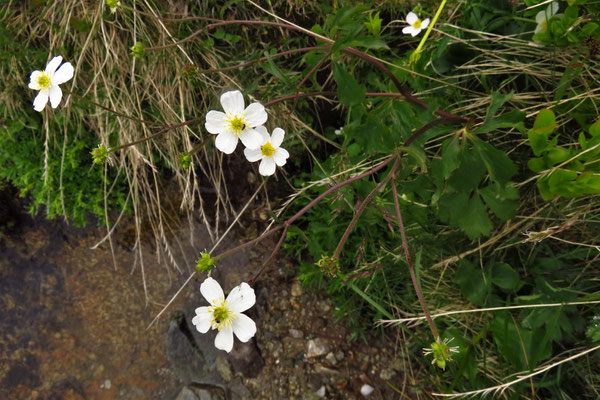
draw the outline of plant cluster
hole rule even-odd
[[[600,6],[592,1],[547,2],[539,0],[443,2],[436,7],[402,10],[386,5],[319,4],[316,9],[325,17],[312,27],[301,27],[249,1],[238,10],[257,12],[260,18],[225,18],[221,15],[163,17],[155,10],[112,0],[101,18],[116,22],[138,18],[148,23],[173,24],[168,36],[158,40],[152,34],[128,44],[132,64],[145,64],[162,52],[183,53],[188,60],[180,63],[180,83],[190,94],[210,87],[215,96],[182,112],[177,121],[167,121],[173,114],[168,102],[147,101],[155,113],[131,113],[93,100],[91,104],[119,122],[141,124],[144,135],[109,134],[92,152],[93,162],[108,170],[115,157],[129,178],[138,168],[131,160],[143,160],[149,167],[166,166],[183,182],[195,182],[194,171],[223,176],[222,154],[232,154],[241,140],[247,161],[261,161],[257,171],[264,176],[289,174],[294,192],[274,215],[274,224],[256,238],[219,254],[213,250],[201,254],[194,273],[211,271],[223,257],[277,233],[280,239],[251,282],[239,284],[226,299],[219,285],[209,276],[200,287],[211,306],[197,308],[194,323],[200,332],[219,329],[215,346],[230,352],[234,335],[246,342],[257,332],[253,321],[241,313],[255,304],[251,285],[265,272],[281,247],[298,257],[303,282],[326,290],[359,339],[364,328],[377,321],[385,332],[394,331],[407,340],[409,354],[430,357],[414,378],[442,398],[502,393],[506,398],[593,398],[597,390],[598,368],[590,354],[598,349],[598,319],[590,306],[597,304],[598,214],[600,135],[597,80],[600,33]],[[53,60],[45,71],[31,74],[32,84],[42,98],[33,102],[37,111],[49,98],[53,108],[60,100],[55,93],[64,76],[55,81]],[[225,90],[207,76],[214,74],[226,81],[229,73],[236,75],[245,91]],[[214,54],[211,60],[195,59],[184,50],[193,44]],[[221,67],[222,62],[244,52],[246,58],[231,67]],[[138,213],[140,183],[130,180]],[[277,127],[268,135],[267,116],[277,115]],[[218,95],[224,111],[206,111]],[[243,47],[245,43],[264,43],[260,51]],[[262,99],[245,107],[244,95]],[[153,219],[163,231],[163,218]],[[283,150],[284,128],[289,134]],[[201,60],[211,66],[201,70]]]

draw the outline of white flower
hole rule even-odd
[[[242,93],[238,90],[234,91],[225,92],[220,99],[221,104],[225,112],[212,110],[207,113],[205,126],[208,132],[212,134],[218,134],[215,143],[216,147],[221,151],[227,154],[231,154],[236,148],[239,138],[246,147],[251,148],[256,148],[260,146],[261,135],[254,128],[263,125],[267,120],[268,117],[263,105],[257,102],[251,104],[244,109],[244,101]]]
[[[280,147],[284,137],[284,130],[278,127],[274,129],[270,137],[267,130],[264,126],[256,127],[256,129],[262,137],[259,146],[256,148],[247,148],[243,151],[248,161],[253,162],[261,160],[259,167],[259,173],[264,176],[272,175],[275,171],[275,166],[281,166],[285,165],[289,154],[286,150]]]
[[[344,127],[340,127],[339,129],[334,130],[335,135],[341,135]]]
[[[68,62],[65,63],[57,70],[62,61],[62,56],[56,56],[50,60],[44,71],[37,70],[32,72],[30,76],[30,82],[28,88],[39,91],[33,102],[34,109],[39,112],[43,110],[49,99],[52,108],[56,108],[59,104],[62,98],[62,92],[59,85],[69,80],[73,77],[74,69],[72,65]]]
[[[410,13],[406,16],[406,20],[409,26],[403,28],[402,32],[405,34],[411,34],[413,37],[419,34],[421,30],[427,28],[430,22],[429,17],[424,20],[419,19],[418,15],[413,12],[408,12]]]
[[[551,2],[545,10],[538,12],[535,18],[537,23],[536,29],[535,29],[534,33],[538,33],[547,32],[547,21],[558,12],[559,6],[558,2]]]
[[[219,284],[214,279],[209,277],[201,285],[200,289],[203,296],[212,305],[208,307],[200,307],[195,310],[196,316],[191,320],[198,331],[205,334],[211,327],[218,330],[215,340],[215,344],[216,348],[230,352],[233,346],[233,334],[235,334],[241,342],[246,342],[252,338],[256,332],[256,324],[247,316],[241,313],[254,305],[256,300],[254,290],[245,282],[235,288],[234,287],[225,300],[223,291]]]

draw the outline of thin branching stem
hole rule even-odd
[[[203,118],[197,118],[190,120],[184,121],[178,124],[168,126],[160,131],[156,133],[140,139],[135,141],[111,148],[109,151],[114,152],[122,149],[128,147],[153,139],[165,133],[183,126],[189,125],[203,120]]]
[[[352,219],[348,225],[337,246],[333,255],[335,259],[339,260],[340,254],[342,250],[344,245],[357,222],[369,203],[371,202],[373,198],[389,181],[394,175],[398,167],[400,162],[400,158],[397,158],[388,175],[370,192],[357,209],[355,214]]]
[[[435,340],[435,341],[439,341],[439,335],[437,330],[428,310],[418,283],[413,264],[412,258],[409,250],[399,204],[396,183],[394,182],[392,186],[394,202],[397,219],[400,230],[402,241],[402,246],[406,259],[414,289],[416,293],[424,313],[426,317]]]

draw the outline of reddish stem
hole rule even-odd
[[[335,250],[333,257],[339,261],[341,251],[351,232],[369,203],[371,202],[376,193],[380,191],[389,181],[394,175],[400,163],[400,159],[398,158],[392,167],[390,173],[369,193],[365,199],[360,205],[352,219],[341,238]]]
[[[438,341],[439,335],[428,310],[418,283],[411,256],[408,246],[404,227],[399,204],[397,190],[395,182],[392,186],[395,208],[402,239],[402,246],[407,262],[412,282],[418,298],[434,337],[435,341]]]

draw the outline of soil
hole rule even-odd
[[[149,328],[150,323],[193,271],[193,261],[201,251],[210,247],[210,239],[199,223],[182,223],[172,240],[180,239],[182,253],[174,256],[174,262],[157,258],[153,240],[146,240],[141,247],[141,254],[127,239],[132,226],[125,222],[113,238],[113,251],[107,240],[95,249],[90,249],[104,238],[107,229],[97,228],[76,229],[60,221],[47,221],[40,217],[20,215],[17,224],[0,237],[0,399],[173,399],[181,397],[185,386],[194,388],[194,382],[184,379],[167,354],[167,339],[174,314],[183,312],[189,325],[195,307],[204,305],[198,289],[205,276],[195,277],[156,323]],[[279,258],[266,271],[256,283],[257,303],[247,314],[257,322],[258,330],[254,342],[258,351],[249,355],[263,360],[251,360],[251,371],[232,364],[230,371],[219,367],[219,372],[226,381],[235,376],[248,389],[239,398],[264,399],[381,399],[412,398],[403,371],[407,368],[397,356],[394,338],[368,331],[366,341],[349,342],[350,332],[334,320],[332,305],[324,295],[305,290],[295,278],[296,271],[292,263]],[[276,238],[271,238],[253,248],[250,252],[238,254],[221,263],[213,275],[223,286],[226,292],[243,280],[249,280],[270,254]],[[254,234],[255,226],[248,232],[237,232],[238,238]],[[361,395],[366,384],[374,390],[367,396]],[[237,242],[225,241],[223,248],[234,246]],[[243,345],[236,340],[234,348]],[[237,362],[230,355],[229,362]]]

